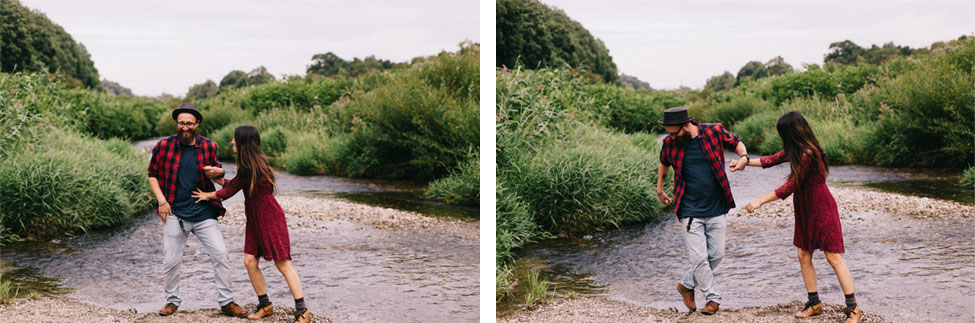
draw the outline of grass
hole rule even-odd
[[[965,170],[961,177],[959,181],[959,185],[963,187],[971,189],[975,189],[975,165]]]
[[[9,303],[9,301],[15,298],[18,290],[12,290],[12,283],[8,280],[3,279],[3,275],[4,274],[0,273],[0,303],[5,304]]]
[[[537,269],[531,271],[529,274],[527,293],[525,295],[525,306],[530,309],[531,309],[548,301],[551,297],[548,292],[550,282],[540,279],[540,273]]]

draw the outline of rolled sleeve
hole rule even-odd
[[[158,153],[160,148],[160,144],[161,143],[157,142],[152,151],[151,158],[147,170],[147,176],[149,177],[158,178],[158,172],[159,168],[158,161]]]
[[[741,141],[737,135],[730,133],[722,124],[717,124],[716,127],[720,134],[721,134],[722,142],[726,149],[735,150],[737,146]]]

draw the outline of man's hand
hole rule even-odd
[[[662,191],[658,191],[657,193],[658,195],[658,199],[664,204],[669,204],[673,201],[667,196],[667,194]]]
[[[746,211],[750,213],[752,213],[762,205],[762,202],[759,200],[753,200],[755,201],[751,201],[750,203],[746,205]]]
[[[731,172],[739,171],[744,169],[747,165],[747,159],[744,157],[742,157],[738,160],[732,160],[729,167],[731,170]]]
[[[221,168],[210,166],[204,166],[203,168],[206,176],[211,179],[218,179],[223,177],[224,175],[224,170]]]
[[[158,206],[157,209],[157,213],[161,220],[164,225],[166,223],[166,219],[171,212],[171,210],[170,206],[168,202],[164,202]]]

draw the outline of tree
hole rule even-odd
[[[219,90],[219,88],[215,82],[208,79],[206,82],[194,85],[190,88],[186,96],[187,99],[204,99],[216,96]]]
[[[728,71],[725,71],[723,74],[714,76],[707,80],[705,88],[715,92],[726,90],[733,88],[736,84],[736,77]]]
[[[331,52],[323,54],[317,54],[312,57],[313,64],[307,67],[306,72],[309,75],[317,75],[327,77],[343,76],[348,77],[355,77],[376,70],[387,70],[406,67],[410,64],[404,63],[393,63],[389,60],[382,60],[378,59],[373,55],[368,56],[363,59],[355,58],[351,61],[347,61]]]
[[[624,74],[620,74],[620,80],[623,84],[625,86],[630,89],[637,90],[642,89],[653,90],[648,83],[638,79],[637,77]]]
[[[98,89],[101,85],[97,71],[85,47],[76,41],[60,26],[54,23],[41,12],[28,9],[15,0],[1,0],[0,5],[0,72],[10,73],[17,72],[45,72],[65,75],[80,82],[84,87]]]
[[[767,76],[775,76],[784,74],[789,73],[794,71],[793,67],[789,64],[785,62],[781,56],[777,56],[769,61],[764,65],[767,70]]]
[[[130,96],[134,96],[133,92],[129,89],[122,86],[118,83],[106,79],[102,79],[101,84],[102,88],[105,92],[113,95]]]
[[[224,91],[228,89],[234,89],[243,87],[247,85],[247,74],[240,70],[233,70],[226,75],[221,81],[219,85],[220,91]]]
[[[744,81],[749,80],[756,80],[767,76],[768,71],[762,63],[758,61],[750,61],[743,66],[738,72],[735,86],[741,85]]]
[[[873,45],[868,49],[863,48],[849,40],[831,43],[829,48],[829,52],[824,59],[825,64],[851,65],[864,64],[880,64],[887,60],[900,56],[909,56],[919,52],[924,53],[929,52],[924,49],[913,49],[908,46],[897,46],[893,42],[889,42],[881,46]],[[935,44],[932,44],[931,49],[935,49]]]
[[[274,76],[268,72],[264,66],[259,66],[261,67],[256,68],[247,74],[247,85],[258,85],[266,83],[275,80]]]
[[[497,66],[523,66],[531,69],[545,67],[567,67],[575,69],[584,69],[599,76],[607,83],[618,81],[617,68],[603,42],[595,37],[578,22],[571,19],[561,10],[551,8],[535,0],[498,0],[497,5],[496,25],[497,35]]]

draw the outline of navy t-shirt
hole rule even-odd
[[[190,195],[199,188],[202,188],[202,184],[198,176],[199,172],[197,157],[197,149],[191,146],[189,147],[181,146],[181,155],[177,175],[175,197],[172,203],[172,213],[182,219],[188,221],[197,222],[209,219],[216,219],[218,216],[217,212],[206,203],[194,203],[197,201]]]
[[[692,139],[686,148],[682,165],[682,177],[685,182],[685,190],[678,213],[678,217],[697,217],[701,218],[718,216],[727,212],[726,202],[723,189],[713,174],[701,145],[700,137]]]

